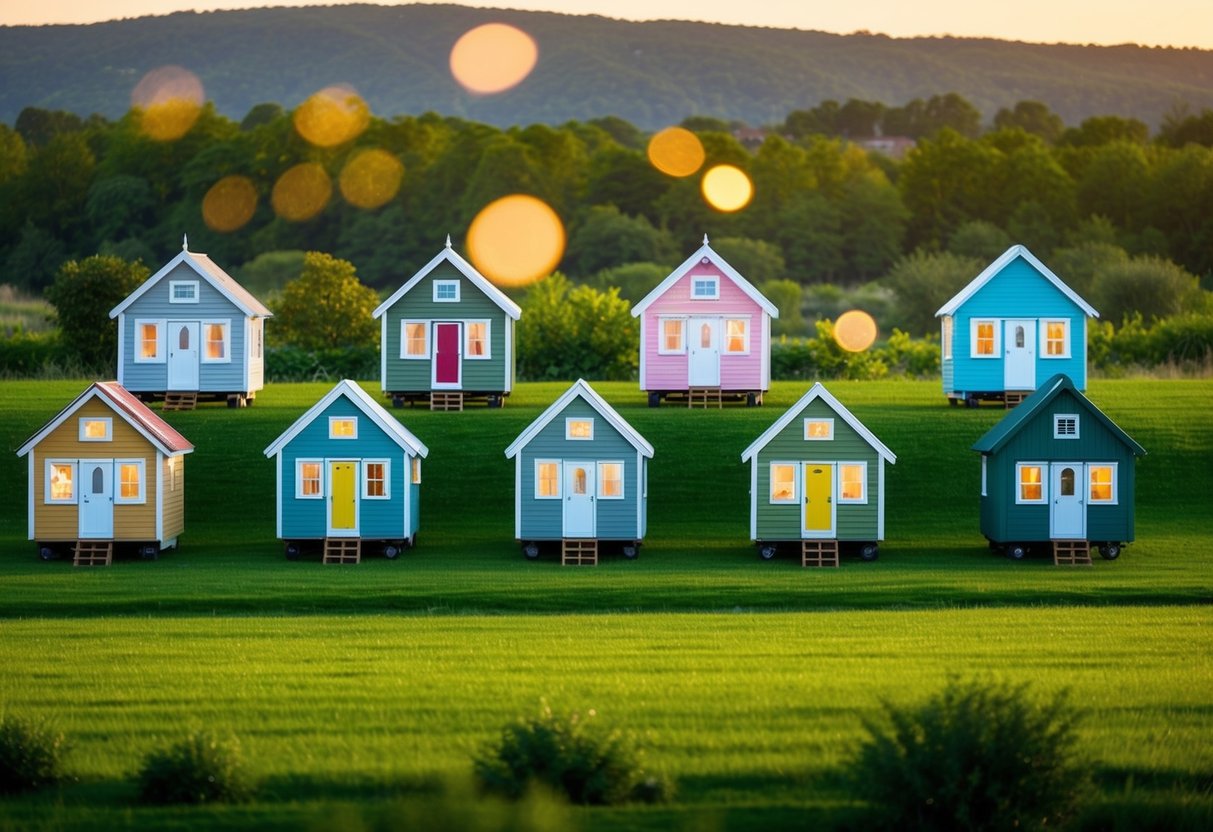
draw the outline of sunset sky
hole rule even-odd
[[[1015,3],[992,3],[969,0],[867,0],[861,3],[830,3],[801,0],[760,0],[743,4],[732,0],[447,0],[461,5],[592,14],[635,20],[678,19],[847,33],[863,29],[899,37],[930,35],[986,36],[1021,41],[1111,44],[1129,43],[1213,48],[1213,2],[1209,0],[1098,0],[1021,0]],[[0,4],[0,25],[63,23],[85,23],[193,9],[198,11],[259,6],[338,5],[338,0],[266,0],[260,3],[237,0],[6,0]],[[387,0],[381,5],[396,5]]]

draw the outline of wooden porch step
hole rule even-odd
[[[464,395],[462,391],[433,391],[430,395],[430,409],[433,411],[463,411]]]
[[[360,564],[360,538],[338,537],[340,538],[325,538],[323,564]]]
[[[802,567],[839,567],[839,548],[837,539],[819,540],[807,540],[802,540]]]
[[[73,565],[77,567],[86,566],[108,566],[112,565],[113,545],[113,540],[77,540],[74,547]]]
[[[718,408],[722,408],[722,392],[720,387],[692,387],[688,389],[688,408],[693,408],[697,406],[701,406],[706,409],[713,404]]]
[[[166,392],[163,405],[163,411],[182,411],[195,409],[198,395],[196,391],[186,391],[182,392]]]
[[[597,539],[562,539],[562,565],[567,566],[571,565],[578,566],[598,566],[598,560]]]
[[[1004,405],[1005,409],[1010,409],[1018,405],[1024,401],[1030,393],[1029,391],[1004,391]]]
[[[1092,565],[1089,540],[1058,540],[1052,540],[1054,560],[1055,565]]]

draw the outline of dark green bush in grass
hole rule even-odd
[[[10,715],[5,715],[0,718],[0,794],[14,794],[32,791],[51,785],[62,779],[62,758],[66,748],[63,735],[44,723]]]
[[[253,782],[243,763],[239,742],[234,738],[221,738],[205,732],[198,732],[169,747],[148,753],[138,774],[139,797],[141,802],[155,804],[196,804],[241,801],[253,793]]]
[[[506,727],[498,744],[487,749],[474,760],[474,775],[486,791],[518,799],[534,784],[545,786],[567,796],[574,804],[611,805],[629,801],[660,802],[670,797],[671,785],[663,777],[644,770],[643,751],[621,732],[604,730],[594,723],[595,713],[592,709],[585,717],[575,712],[565,716],[555,715],[545,702],[538,717],[520,720]]]
[[[1089,780],[1075,756],[1077,714],[1064,692],[1042,702],[1029,695],[1028,685],[988,684],[952,681],[940,692],[919,706],[885,705],[887,724],[866,724],[870,735],[849,768],[857,791],[871,803],[874,827],[931,830],[1021,830],[1053,827],[1072,813]]]

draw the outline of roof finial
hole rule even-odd
[[[188,251],[188,235],[183,233],[183,238],[182,251]]]
[[[709,239],[708,241],[708,236],[705,232],[703,239],[703,243],[704,245],[708,245]]]
[[[449,233],[446,236],[446,240],[445,247],[449,249],[450,247],[451,249],[451,239]]]

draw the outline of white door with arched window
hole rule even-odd
[[[720,385],[720,336],[721,320],[717,318],[689,318],[688,323],[688,387],[715,387]]]
[[[79,465],[80,494],[79,499],[79,538],[84,539],[112,539],[114,535],[114,523],[113,460],[80,460]]]
[[[199,389],[199,321],[172,321],[167,324],[168,355],[167,366],[167,391],[195,391]]]
[[[593,462],[579,461],[565,461],[563,465],[564,487],[563,518],[563,538],[592,538],[596,536],[596,467]]]
[[[1036,386],[1035,377],[1036,322],[1032,320],[1005,320],[1003,341],[1004,355],[1004,390],[1034,390]]]
[[[1086,535],[1086,518],[1084,468],[1081,462],[1055,462],[1051,464],[1050,491],[1051,500],[1050,511],[1050,537],[1056,539],[1084,539]]]

